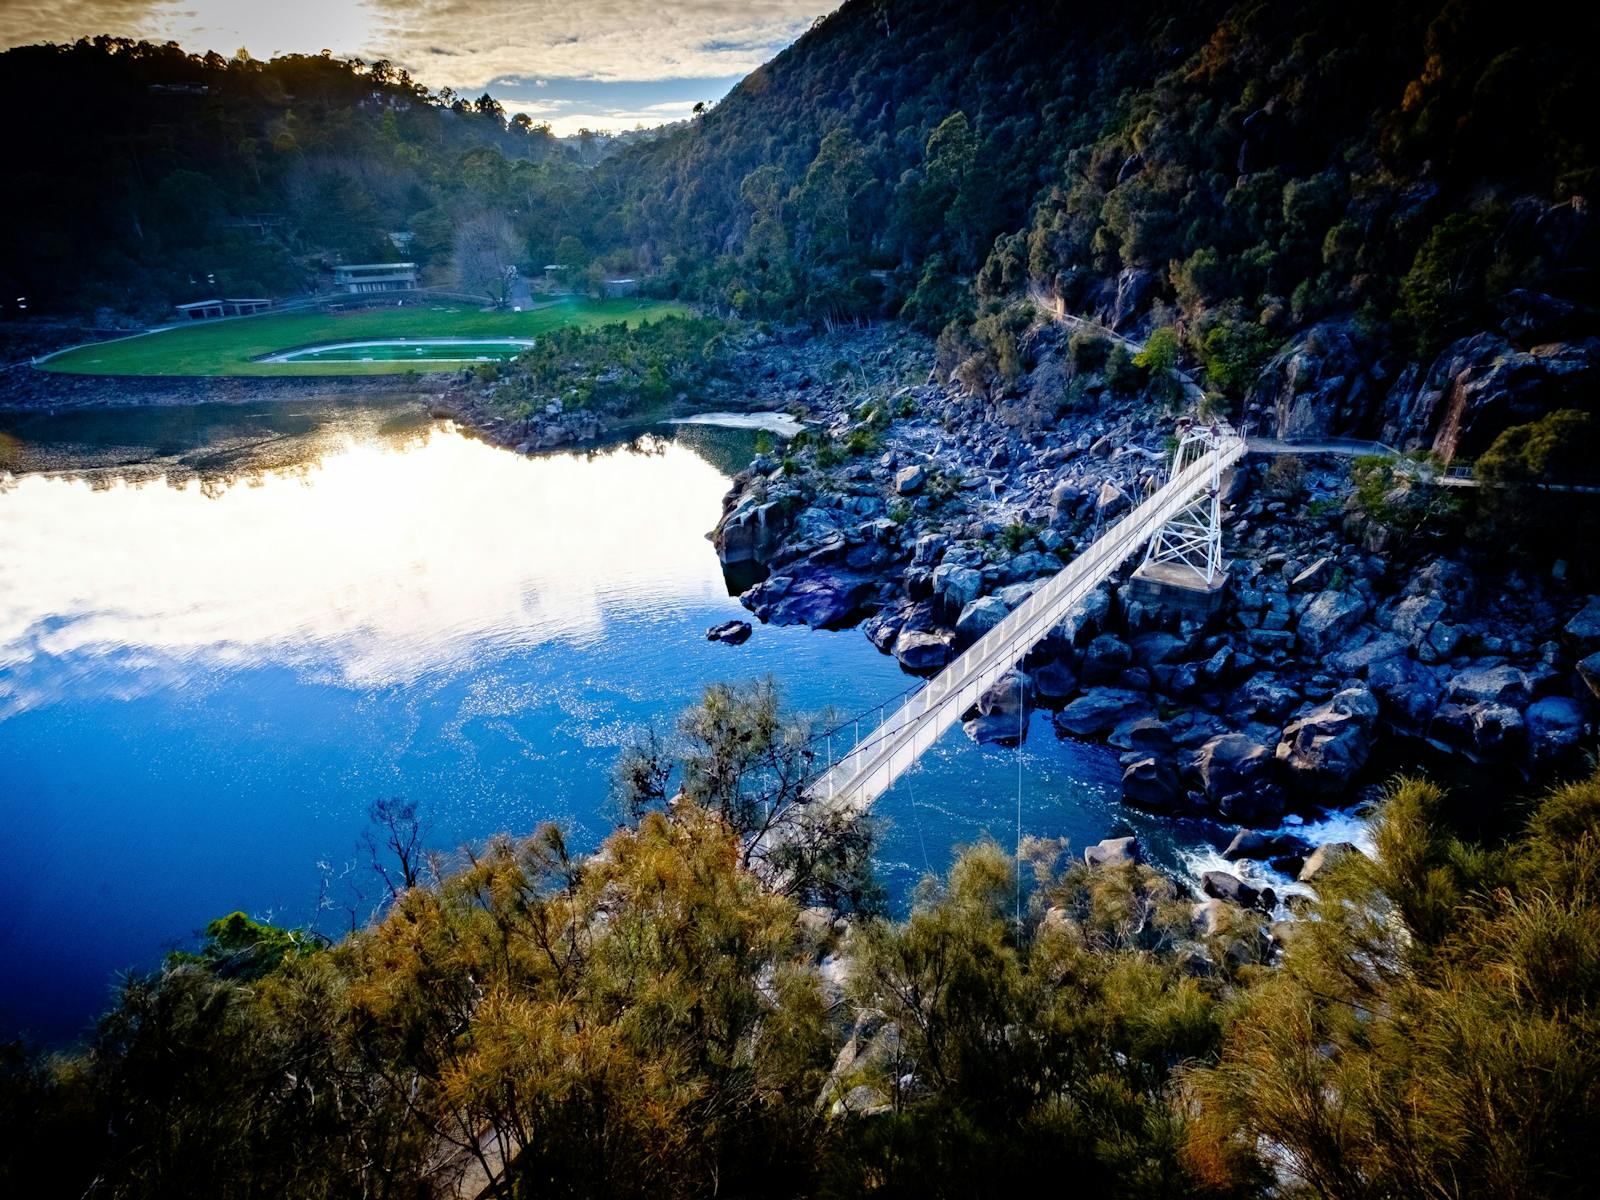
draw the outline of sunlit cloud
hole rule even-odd
[[[562,115],[560,133],[585,125],[618,129],[682,118],[697,100],[716,100],[738,79],[789,45],[831,5],[824,0],[684,0],[673,4],[636,0],[595,0],[582,4],[547,0],[42,0],[9,0],[0,7],[0,45],[69,40],[100,33],[178,41],[189,49],[230,54],[242,47],[259,58],[287,52],[316,53],[326,48],[336,54],[389,59],[426,84],[475,95],[487,89],[512,111],[533,109],[515,99],[522,89],[555,92],[574,81],[623,87],[661,81],[703,84],[691,99],[679,93],[611,99],[603,85],[590,90],[583,113]]]

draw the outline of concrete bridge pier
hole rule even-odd
[[[1218,611],[1225,596],[1228,574],[1225,568],[1218,568],[1208,581],[1205,575],[1184,563],[1147,559],[1133,572],[1126,586],[1128,599],[1150,607],[1176,613],[1182,618],[1203,622]]]

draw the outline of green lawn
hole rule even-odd
[[[253,361],[264,355],[300,347],[369,338],[529,336],[564,325],[591,326],[622,321],[632,324],[688,311],[678,304],[630,299],[596,300],[574,298],[550,307],[520,313],[478,310],[468,305],[441,302],[340,313],[275,314],[206,322],[71,350],[40,365],[43,370],[82,374],[176,376],[325,376],[400,373],[412,368],[406,361],[268,363]],[[429,370],[451,369],[435,362]]]

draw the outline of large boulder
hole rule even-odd
[[[1282,817],[1285,805],[1277,779],[1277,761],[1267,748],[1242,733],[1228,733],[1211,739],[1202,746],[1194,761],[1207,796],[1224,817],[1245,825],[1274,824]]]
[[[1054,719],[1056,725],[1062,732],[1081,737],[1096,737],[1105,735],[1122,723],[1150,712],[1150,704],[1147,696],[1121,689],[1098,687],[1090,689],[1056,713]]]
[[[1149,755],[1135,760],[1125,768],[1122,778],[1122,793],[1124,802],[1147,811],[1169,813],[1185,808],[1185,794],[1177,768],[1169,759]]]
[[[832,629],[846,627],[862,615],[863,606],[874,590],[871,579],[834,571],[805,568],[799,574],[774,576],[752,587],[740,600],[763,620],[776,625],[803,624],[815,628]]]
[[[1026,673],[1013,669],[1004,674],[981,693],[973,711],[964,721],[964,730],[980,744],[1015,745],[1026,738],[1028,724],[1033,708],[1034,693],[1032,681]]]
[[[1085,684],[1105,684],[1116,680],[1132,662],[1132,650],[1113,634],[1101,634],[1093,639],[1085,649],[1080,671]]]
[[[1526,706],[1531,694],[1531,683],[1526,673],[1513,666],[1502,665],[1465,670],[1451,678],[1447,687],[1447,698],[1459,704],[1496,703],[1517,707]]]
[[[1580,661],[1577,665],[1578,676],[1589,690],[1596,698],[1600,698],[1600,650]]]
[[[1241,830],[1222,852],[1222,857],[1230,862],[1245,859],[1257,861],[1266,861],[1285,855],[1305,855],[1310,848],[1305,840],[1296,835],[1282,832],[1268,832],[1257,830]]]
[[[949,634],[902,629],[894,644],[893,653],[902,666],[913,673],[926,674],[940,670],[949,663],[954,655],[954,640]]]
[[[1413,659],[1403,656],[1390,656],[1372,664],[1367,671],[1368,684],[1381,699],[1388,718],[1391,722],[1417,732],[1425,731],[1443,697],[1443,690],[1435,671]]]
[[[1270,887],[1258,888],[1227,872],[1221,871],[1206,871],[1202,877],[1202,889],[1207,896],[1246,908],[1256,908],[1270,912],[1276,903],[1276,895]]]
[[[1346,792],[1371,753],[1379,710],[1378,700],[1365,688],[1348,688],[1336,694],[1328,702],[1312,709],[1286,727],[1275,754],[1288,780],[1301,792],[1318,799],[1333,799]]]
[[[1066,700],[1078,691],[1078,680],[1069,665],[1059,659],[1053,658],[1044,662],[1031,671],[1040,701],[1052,704]]]
[[[778,547],[791,527],[794,507],[789,498],[764,499],[754,492],[746,493],[722,519],[713,532],[712,539],[722,563],[727,565],[745,562],[765,562]]]
[[[920,464],[913,464],[900,469],[895,475],[895,490],[899,495],[905,496],[916,493],[924,486],[927,476],[926,468]]]
[[[1143,861],[1142,849],[1136,836],[1107,839],[1085,849],[1084,858],[1089,868],[1135,866]]]
[[[1519,756],[1525,744],[1526,724],[1522,712],[1517,708],[1492,699],[1470,703],[1446,703],[1437,710],[1428,730],[1430,740],[1440,745],[1463,751],[1479,761],[1503,761]]]
[[[1581,610],[1566,623],[1563,631],[1584,653],[1600,649],[1600,596],[1592,596]]]
[[[1536,700],[1526,711],[1525,719],[1529,753],[1539,767],[1553,767],[1575,762],[1579,758],[1586,739],[1586,724],[1580,707],[1571,697],[1555,695]]]
[[[953,563],[942,563],[933,570],[932,579],[934,595],[953,613],[958,613],[981,593],[983,584],[982,574],[973,568]]]
[[[1050,493],[1051,523],[1057,527],[1065,526],[1075,520],[1086,504],[1086,493],[1081,489],[1065,481],[1056,484]]]
[[[963,607],[955,623],[956,634],[962,642],[969,644],[986,633],[1006,617],[1010,610],[1004,601],[996,596],[983,596],[971,601]]]
[[[1343,640],[1360,622],[1367,612],[1367,603],[1357,592],[1328,589],[1317,594],[1299,618],[1297,631],[1301,644],[1311,656],[1322,657],[1340,646]]]

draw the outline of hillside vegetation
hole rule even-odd
[[[1592,1192],[1600,1102],[1600,776],[1550,791],[1506,844],[1468,845],[1450,832],[1448,798],[1426,781],[1396,782],[1376,821],[1377,858],[1351,854],[1315,880],[1320,899],[1268,943],[1250,914],[1228,905],[1199,926],[1172,882],[1147,866],[1075,866],[1056,842],[1024,846],[1032,898],[1017,924],[1012,857],[991,843],[968,849],[944,880],[927,880],[908,920],[882,920],[860,870],[871,840],[809,812],[792,771],[807,733],[781,718],[769,689],[716,689],[684,719],[675,746],[642,745],[624,760],[619,797],[631,818],[592,859],[572,856],[555,830],[494,842],[453,870],[423,859],[413,807],[383,809],[388,911],[336,944],[232,915],[212,924],[204,947],[126,985],[82,1053],[0,1055],[1,1182],[15,1192],[44,1171],[62,1195],[403,1197],[475,1172],[500,1196],[965,1196],[998,1194],[1050,1178],[1102,1196],[1575,1197]],[[805,904],[820,899],[855,909],[847,922]]]

